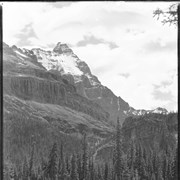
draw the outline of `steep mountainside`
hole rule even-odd
[[[59,73],[48,71],[37,61],[36,56],[30,56],[25,54],[19,49],[15,47],[11,48],[4,44],[4,55],[3,57],[4,61],[3,66],[4,66],[3,70],[4,82],[4,93],[10,95],[14,95],[22,99],[27,100],[31,100],[43,103],[55,104],[64,106],[69,107],[78,111],[83,112],[99,120],[107,121],[108,117],[108,113],[101,108],[98,104],[82,96],[77,93],[76,88],[73,84],[71,84],[63,77]]]
[[[32,139],[36,142],[37,154],[42,154],[43,157],[48,151],[54,141],[59,144],[63,141],[68,152],[81,149],[81,141],[83,133],[87,131],[89,148],[92,148],[113,132],[113,127],[109,124],[108,119],[109,115],[99,104],[78,94],[75,85],[69,83],[63,75],[56,71],[49,71],[45,69],[40,62],[38,62],[36,57],[32,51],[23,51],[15,46],[11,47],[4,43],[3,46],[3,108],[4,137],[4,159],[6,163],[10,161],[14,163],[26,157],[32,144]],[[39,157],[36,158],[40,161]]]
[[[20,52],[24,55],[37,57],[37,62],[41,64],[44,68],[50,72],[55,72],[61,74],[63,78],[67,79],[69,83],[73,84],[76,87],[77,93],[92,101],[97,103],[109,114],[108,118],[111,121],[116,121],[117,116],[119,116],[122,122],[127,115],[131,114],[130,107],[127,102],[124,101],[121,97],[117,97],[111,90],[101,84],[97,77],[92,74],[87,64],[83,61],[79,59],[67,45],[59,42],[53,50],[54,51],[45,51],[41,49],[37,48],[30,51],[26,49],[20,50],[14,48],[16,52]]]
[[[6,48],[5,52],[12,53],[19,58],[18,62],[17,73],[23,74],[27,74],[34,77],[35,76],[37,82],[37,76],[40,83],[41,87],[34,88],[34,92],[38,92],[35,95],[33,92],[33,97],[37,100],[46,100],[43,102],[54,103],[60,103],[61,105],[65,105],[71,108],[75,108],[75,110],[82,111],[96,118],[109,120],[109,122],[116,122],[116,118],[119,116],[122,124],[126,117],[133,115],[133,116],[146,114],[150,112],[161,113],[167,113],[167,110],[162,108],[158,108],[154,110],[135,110],[134,108],[130,107],[128,103],[124,101],[121,97],[117,97],[110,89],[106,87],[101,84],[97,77],[92,74],[90,69],[86,63],[78,58],[68,46],[59,42],[53,50],[54,51],[46,51],[39,48],[34,49],[30,50],[26,49],[21,49],[14,46],[8,50]],[[34,86],[35,81],[31,80],[34,78],[27,77],[18,77],[19,78],[11,77],[12,81],[12,88],[16,87],[13,91],[21,96],[24,95],[28,98],[32,98],[30,96],[32,90],[31,86],[36,87],[36,85]],[[27,92],[17,89],[22,87],[21,85],[17,87],[16,85],[21,78],[21,83],[27,81]],[[51,78],[51,81],[49,85],[47,85],[47,81],[42,83],[39,78]],[[71,90],[71,94],[77,94],[70,98],[68,95]],[[80,100],[87,103],[85,104],[80,103],[77,99],[82,99]],[[60,89],[60,95],[58,91],[57,94],[55,89]],[[47,87],[45,92],[43,91],[44,87]],[[23,66],[22,66],[24,62],[28,64]],[[12,72],[12,68],[7,70]],[[60,88],[58,86],[58,84],[62,84]],[[61,96],[61,100],[57,100],[60,98]]]

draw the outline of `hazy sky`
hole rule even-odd
[[[28,48],[37,47],[51,49],[59,42],[67,43],[78,56],[81,60],[85,61],[89,66],[93,74],[96,75],[103,85],[108,87],[118,96],[120,96],[132,106],[137,109],[152,109],[158,107],[164,107],[169,110],[177,110],[177,27],[166,25],[163,26],[156,18],[153,18],[153,11],[158,8],[166,9],[170,3],[164,2],[112,2],[74,2],[42,3],[19,2],[1,3],[3,6],[3,41],[10,45],[14,44],[21,48],[24,47]]]

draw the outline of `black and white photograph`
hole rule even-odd
[[[3,180],[178,180],[178,33],[178,14],[180,2],[174,1],[64,1],[52,2],[48,1],[20,2],[14,1],[10,2],[0,2],[2,10],[2,87],[3,91],[2,100],[2,160],[2,174]]]

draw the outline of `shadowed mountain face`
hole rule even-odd
[[[140,144],[142,148],[146,150],[146,152],[150,153],[154,151],[158,151],[161,155],[164,151],[173,151],[173,149],[177,147],[178,139],[178,120],[177,113],[162,114],[151,112],[149,113],[144,115],[133,117],[131,116],[126,118],[123,124],[122,125],[122,149],[125,155],[128,151],[128,149],[132,141],[136,144]],[[101,147],[100,145],[96,150],[96,157],[98,161],[105,161],[109,162],[110,159],[112,159],[113,149],[114,148],[115,136],[112,135],[112,136],[107,139],[101,143]]]

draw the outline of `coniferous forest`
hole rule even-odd
[[[51,148],[47,157],[42,157],[40,163],[35,165],[35,149],[35,144],[33,141],[32,143],[30,152],[26,158],[25,158],[19,163],[14,166],[13,165],[9,168],[4,170],[4,179],[25,180],[174,180],[178,179],[177,174],[177,147],[171,148],[166,145],[166,136],[164,133],[163,135],[165,139],[162,139],[160,146],[164,146],[161,151],[157,148],[152,149],[154,150],[147,151],[136,138],[131,138],[129,145],[125,152],[123,152],[123,140],[122,129],[118,117],[117,121],[116,130],[114,138],[113,150],[112,159],[108,161],[101,162],[95,161],[94,156],[89,153],[89,149],[87,141],[87,137],[86,133],[83,133],[83,137],[81,141],[81,151],[70,153],[72,154],[67,154],[63,141],[59,147],[55,141]],[[162,131],[164,132],[169,133],[166,131]]]

